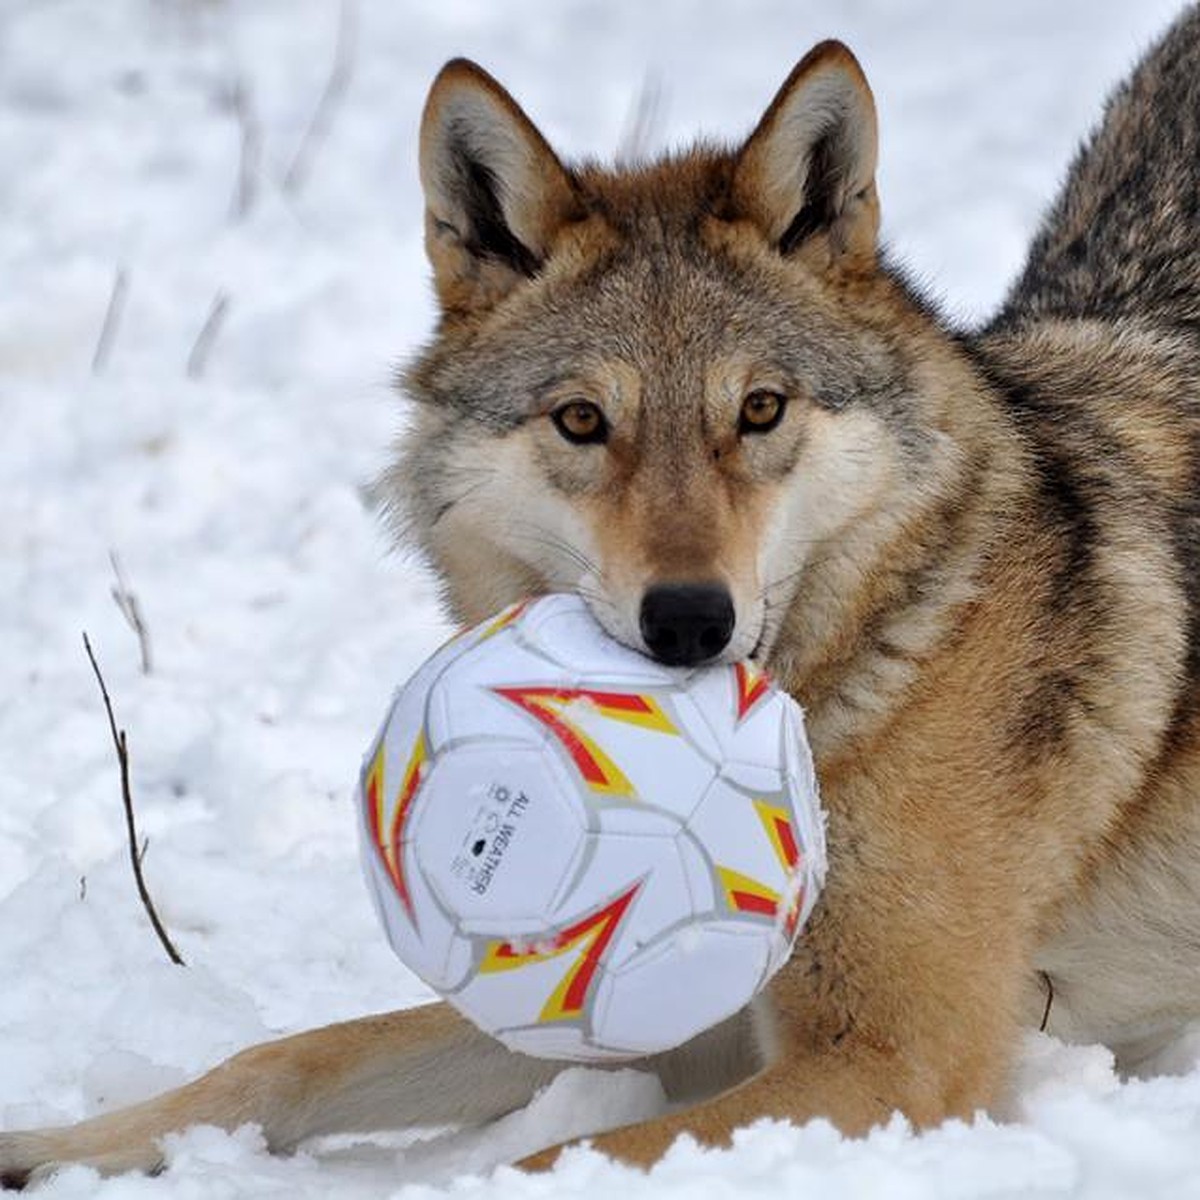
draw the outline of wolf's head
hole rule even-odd
[[[861,68],[845,46],[825,42],[800,61],[746,141],[735,149],[700,147],[653,164],[620,170],[565,166],[510,96],[480,68],[461,59],[447,64],[432,86],[421,129],[421,175],[427,201],[426,238],[442,315],[435,336],[404,375],[418,413],[386,482],[413,536],[439,569],[453,614],[472,621],[531,591],[576,590],[615,637],[668,663],[789,655],[792,666],[816,660],[898,588],[921,591],[912,553],[968,486],[964,449],[952,432],[955,395],[971,384],[949,337],[877,257],[876,110]]]

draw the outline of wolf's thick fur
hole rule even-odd
[[[734,151],[707,148],[627,171],[564,167],[505,91],[471,63],[450,63],[432,88],[421,137],[429,248],[443,314],[435,337],[405,376],[419,413],[384,488],[440,572],[451,611],[472,620],[531,590],[577,588],[615,636],[640,647],[639,602],[653,584],[716,583],[732,595],[737,616],[724,656],[758,655],[805,705],[829,818],[830,878],[816,913],[765,1002],[678,1051],[653,1060],[678,1111],[598,1139],[615,1156],[645,1164],[683,1129],[712,1144],[755,1116],[825,1117],[856,1133],[900,1110],[922,1126],[1002,1101],[1020,1029],[1042,1020],[1063,1038],[1106,1041],[1131,1066],[1200,1012],[1200,257],[1196,241],[1200,147],[1200,12],[1189,10],[1112,99],[998,317],[976,334],[951,330],[878,254],[874,102],[850,52],[827,42],[801,61],[746,144]],[[178,1093],[71,1128],[0,1136],[0,1172],[15,1182],[53,1161],[85,1159],[107,1170],[154,1166],[162,1133],[195,1122],[260,1122],[272,1147],[285,1148],[314,1133],[397,1125],[486,1122],[527,1101],[560,1067],[510,1054],[440,1006],[342,1025],[249,1050]],[[779,425],[761,433],[738,418],[750,393],[786,401]],[[608,434],[576,445],[559,428],[564,408],[582,403]]]

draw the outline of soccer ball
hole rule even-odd
[[[582,1060],[630,1058],[675,1047],[744,1007],[786,960],[823,882],[825,863],[822,817],[800,709],[749,663],[689,669],[663,666],[607,638],[577,596],[556,595],[515,606],[446,644],[401,688],[363,766],[359,792],[364,867],[380,920],[395,951],[432,989],[509,1048],[541,1057]]]

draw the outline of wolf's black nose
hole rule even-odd
[[[665,584],[652,587],[644,594],[640,614],[641,633],[650,653],[664,664],[690,666],[712,658],[721,652],[729,642],[735,623],[735,612],[732,599],[726,587],[714,584]]]

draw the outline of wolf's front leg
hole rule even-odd
[[[108,1174],[134,1170],[153,1171],[162,1165],[161,1137],[200,1123],[232,1130],[248,1122],[260,1125],[270,1149],[286,1151],[310,1136],[339,1132],[484,1123],[524,1105],[565,1065],[516,1055],[474,1028],[444,1003],[339,1024],[246,1049],[191,1084],[138,1105],[63,1128],[0,1134],[0,1182],[17,1187],[65,1162],[84,1163]]]
[[[306,1138],[323,1134],[441,1126],[480,1126],[523,1106],[570,1063],[541,1060],[510,1052],[442,1003],[339,1024],[247,1049],[187,1086],[136,1106],[64,1128],[0,1134],[0,1182],[18,1187],[66,1162],[85,1163],[106,1174],[155,1170],[162,1165],[161,1139],[165,1134],[203,1123],[232,1130],[245,1123],[259,1124],[272,1151],[287,1151]],[[667,1097],[684,1104],[728,1088],[763,1065],[762,1010],[752,1006],[676,1050],[639,1061],[639,1065],[659,1076]]]
[[[768,987],[775,1033],[756,1073],[703,1100],[653,1120],[591,1138],[594,1147],[627,1164],[647,1167],[658,1160],[680,1134],[687,1133],[707,1147],[728,1146],[735,1130],[765,1116],[801,1123],[824,1117],[846,1135],[859,1136],[899,1112],[920,1129],[953,1117],[966,1119],[1004,1099],[1019,1032],[1017,1012],[1024,976],[1014,942],[1001,934],[962,941],[948,927],[906,928],[903,914],[898,912],[883,942],[872,944],[864,927],[849,920],[848,954],[841,957],[829,942],[814,955],[833,921],[816,921],[808,939]],[[520,1165],[537,1171],[552,1165],[561,1146],[526,1158]]]
[[[844,1135],[859,1135],[888,1120],[894,1111],[905,1106],[887,1080],[896,1067],[878,1052],[865,1054],[859,1062],[839,1055],[780,1058],[754,1078],[724,1094],[678,1112],[587,1139],[594,1148],[626,1164],[648,1168],[658,1161],[680,1135],[686,1134],[705,1146],[713,1148],[729,1146],[734,1131],[766,1116],[803,1123],[818,1116],[832,1122]],[[528,1170],[540,1171],[551,1167],[564,1147],[557,1146],[525,1158],[519,1165]]]

